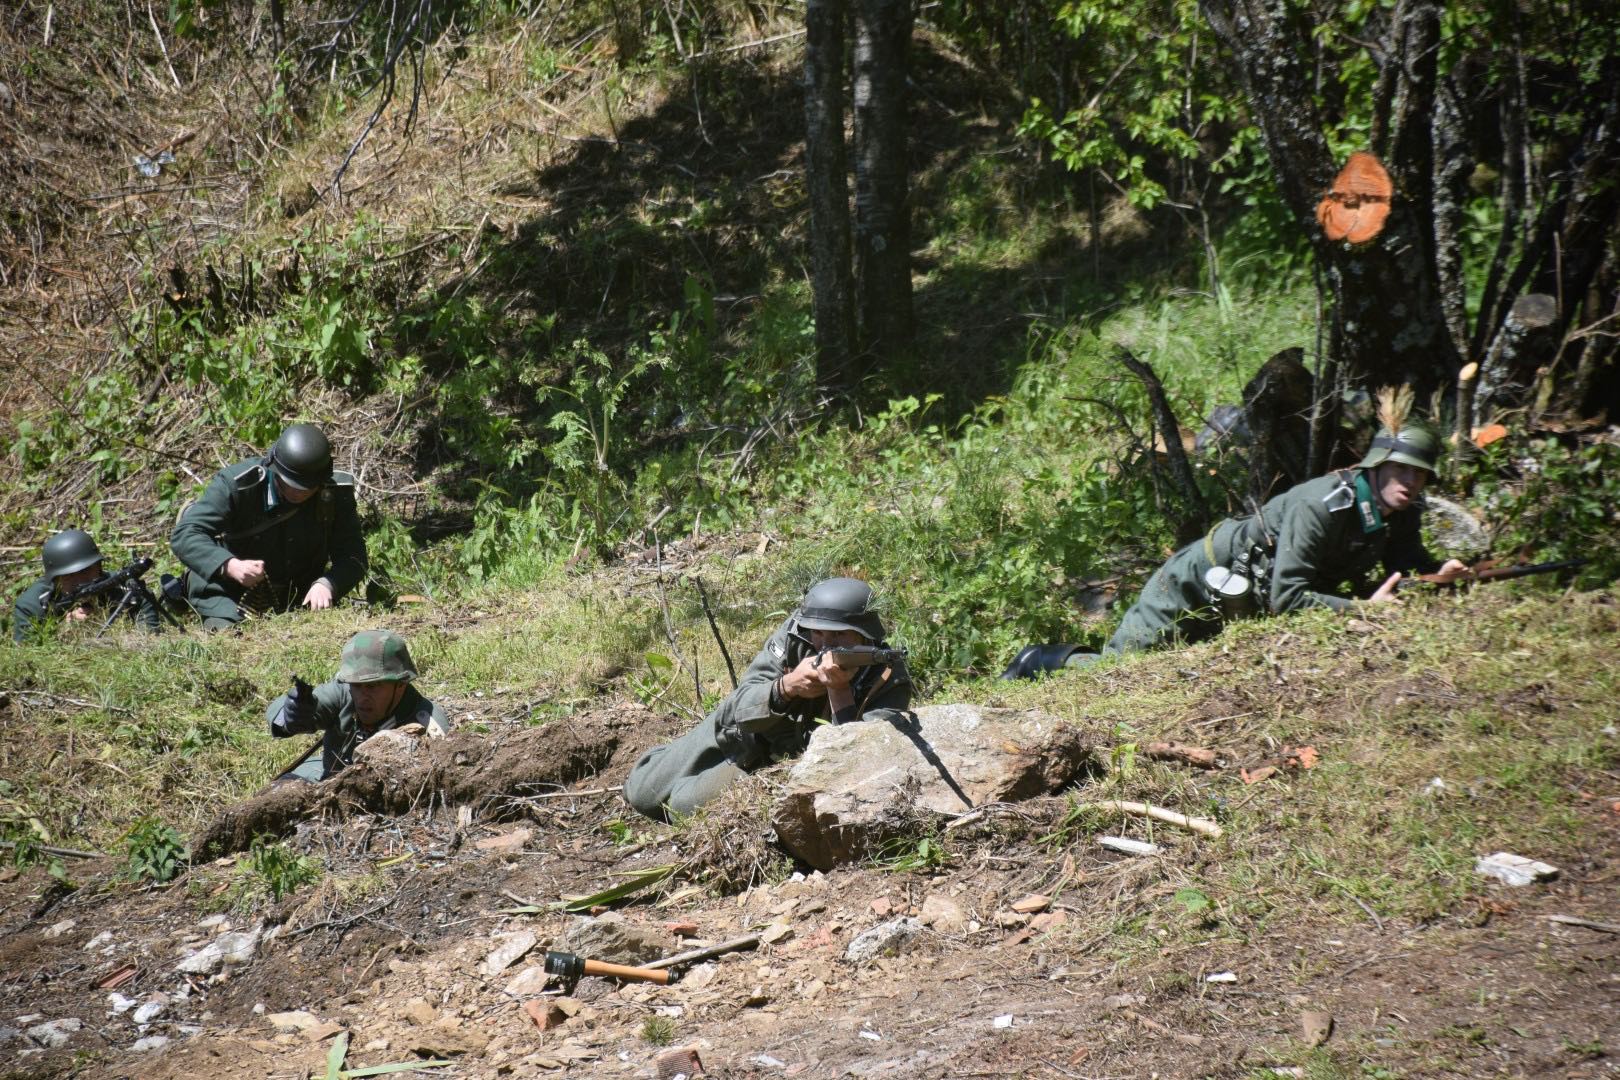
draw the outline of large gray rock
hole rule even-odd
[[[1093,741],[1078,729],[1046,713],[959,705],[928,706],[912,712],[884,711],[870,714],[863,722],[818,728],[788,778],[786,791],[773,809],[773,824],[784,848],[822,870],[870,855],[888,839],[915,831],[918,817],[951,817],[987,803],[1019,801],[1054,791],[1070,783],[1091,766]]]
[[[660,959],[669,952],[666,935],[627,920],[616,912],[610,912],[598,917],[578,917],[568,926],[555,946],[558,950],[573,953],[586,958],[631,965],[645,964]]]
[[[1433,535],[1436,545],[1444,555],[1470,561],[1480,558],[1489,551],[1491,544],[1488,532],[1475,516],[1460,505],[1438,495],[1426,494],[1422,497],[1427,505],[1425,523]]]

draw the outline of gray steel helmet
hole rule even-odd
[[[833,631],[854,630],[870,642],[884,639],[884,629],[876,613],[871,610],[872,590],[866,582],[854,578],[840,577],[825,580],[810,587],[795,616],[799,628]]]
[[[1408,422],[1393,434],[1388,427],[1380,427],[1373,439],[1366,454],[1359,464],[1361,468],[1373,468],[1387,460],[1414,466],[1435,474],[1441,443],[1438,434],[1426,424],[1419,422]]]
[[[94,539],[86,532],[76,529],[70,529],[55,534],[44,543],[42,554],[45,577],[50,580],[86,569],[102,561],[103,557]]]
[[[318,487],[331,481],[333,473],[332,453],[330,443],[320,428],[310,424],[296,424],[286,429],[269,451],[269,465],[280,479],[297,488],[306,490]]]
[[[405,641],[400,635],[384,630],[358,632],[345,646],[341,654],[337,681],[347,683],[408,682],[415,678],[417,672]]]

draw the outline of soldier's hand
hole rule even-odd
[[[252,588],[265,579],[265,566],[263,560],[244,560],[232,558],[227,561],[225,568],[226,573],[229,578],[245,588]]]
[[[789,698],[802,699],[818,698],[826,693],[829,688],[847,687],[855,672],[823,658],[817,653],[802,659],[794,669],[783,676],[781,682],[783,695]]]
[[[1471,571],[1467,565],[1456,559],[1448,559],[1438,570],[1434,576],[1443,579],[1443,583],[1448,583],[1470,575]]]
[[[1403,573],[1395,572],[1368,598],[1368,603],[1400,603],[1400,598],[1396,592],[1399,583],[1403,577]]]
[[[66,612],[63,617],[68,621],[73,622],[78,622],[87,620],[90,614],[87,608],[82,606],[78,606]]]
[[[333,597],[331,587],[323,581],[317,581],[307,591],[302,601],[302,605],[312,610],[323,610],[332,607]]]

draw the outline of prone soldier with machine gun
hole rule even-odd
[[[733,690],[696,728],[669,744],[650,750],[635,764],[625,782],[624,797],[637,811],[655,818],[687,814],[721,794],[738,777],[778,759],[802,753],[816,724],[852,722],[875,710],[907,708],[913,691],[903,650],[887,646],[881,621],[872,607],[872,591],[866,583],[852,578],[832,578],[812,586],[801,604],[769,638]]]
[[[112,575],[102,572],[103,557],[94,539],[83,530],[71,529],[57,533],[45,542],[42,553],[44,576],[16,599],[13,611],[13,639],[23,643],[46,618],[59,619],[66,623],[85,622],[107,612],[97,636],[105,632],[122,616],[154,633],[160,628],[160,617],[179,626],[142,579],[154,564],[150,558],[138,558]]]

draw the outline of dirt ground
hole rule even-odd
[[[696,869],[619,908],[665,955],[765,928],[771,943],[691,968],[669,987],[586,978],[573,987],[540,987],[532,968],[577,915],[508,913],[513,907],[599,891],[626,870],[693,861],[696,834],[633,819],[612,790],[643,748],[674,733],[680,723],[627,706],[604,769],[570,785],[577,794],[511,799],[481,819],[432,801],[400,816],[337,815],[299,827],[293,844],[323,860],[327,876],[278,902],[234,900],[235,859],[197,867],[171,886],[139,888],[119,879],[116,863],[72,867],[79,890],[64,891],[39,867],[0,882],[0,1058],[9,1077],[322,1077],[335,1039],[348,1038],[347,1069],[411,1061],[449,1061],[414,1076],[658,1076],[656,1058],[670,1046],[695,1048],[707,1076],[1102,1077],[1252,1077],[1275,1065],[1306,1076],[1613,1076],[1620,1019],[1620,934],[1547,921],[1549,913],[1603,920],[1620,886],[1620,865],[1593,856],[1550,884],[1515,890],[1482,886],[1477,918],[1432,924],[1330,924],[1274,917],[1256,937],[1155,940],[1147,929],[1130,957],[1098,947],[1112,927],[1092,916],[1175,890],[1164,868],[1190,848],[1144,859],[1110,853],[1085,840],[1057,849],[1038,839],[1063,812],[1062,798],[1035,799],[1004,819],[961,831],[949,867],[901,872],[868,867],[800,874],[732,893],[698,886]],[[844,959],[850,940],[874,924],[919,914],[932,924],[894,953],[860,965]],[[180,974],[175,965],[221,935],[260,929],[253,956],[216,974]],[[506,968],[491,971],[485,957],[522,931],[536,935],[534,948]],[[1302,1023],[1312,1012],[1332,1017],[1331,1037],[1311,1057]],[[53,1047],[36,1026],[64,1018],[80,1023]],[[556,1002],[558,1023],[542,1031],[532,1003]],[[1032,893],[1056,898],[1021,914],[1011,908]],[[106,979],[133,964],[137,974],[111,990]],[[601,714],[583,720],[581,730],[610,730]]]

